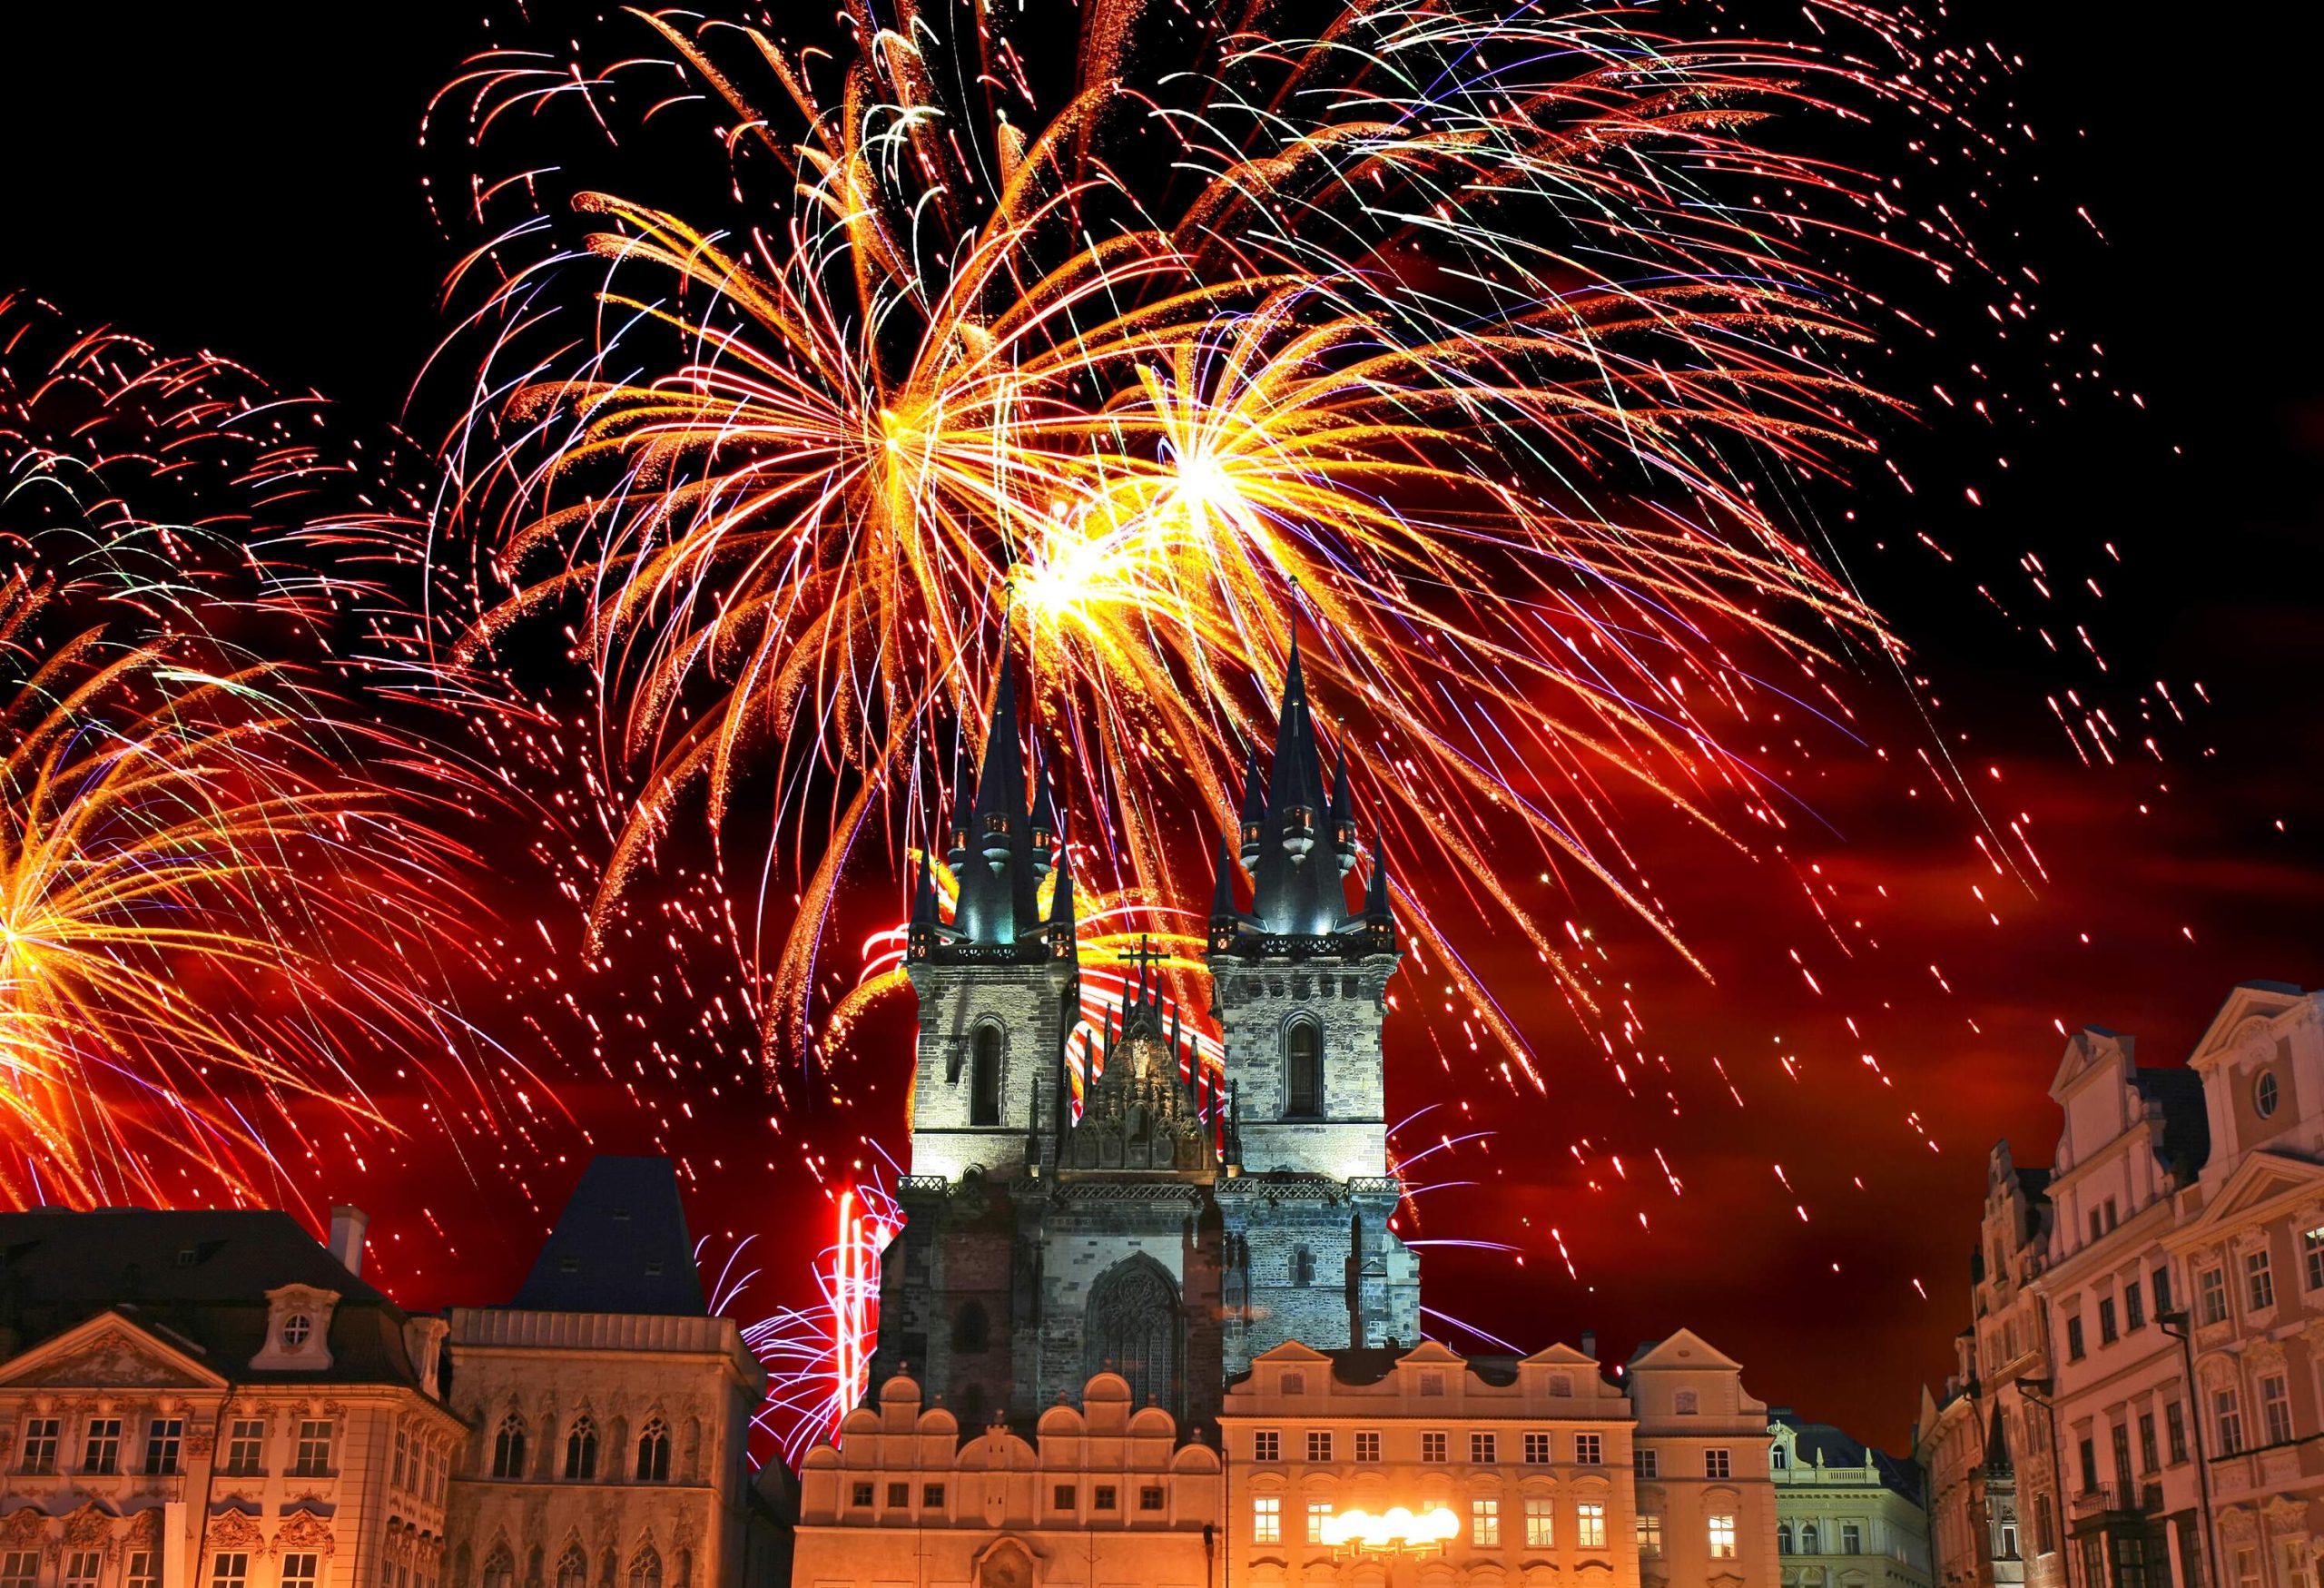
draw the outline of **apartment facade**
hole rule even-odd
[[[1778,1408],[1768,1429],[1770,1474],[1777,1504],[1777,1548],[1783,1588],[1929,1588],[1932,1583],[1927,1521],[1918,1469],[1861,1443],[1832,1425],[1811,1423]]]

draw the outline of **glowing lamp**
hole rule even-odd
[[[1376,1517],[1358,1508],[1335,1514],[1324,1521],[1323,1542],[1331,1547],[1369,1552],[1419,1551],[1440,1548],[1458,1535],[1459,1522],[1452,1510],[1441,1505],[1419,1514],[1399,1505]]]

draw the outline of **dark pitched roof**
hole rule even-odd
[[[1919,1503],[1920,1481],[1917,1468],[1859,1442],[1834,1425],[1807,1422],[1781,1407],[1771,1412],[1771,1420],[1795,1429],[1794,1452],[1799,1466],[1814,1466],[1819,1455],[1825,1467],[1863,1467],[1868,1455],[1883,1485],[1908,1500]]]
[[[675,1166],[668,1158],[598,1156],[590,1160],[524,1285],[508,1306],[525,1310],[701,1316],[707,1312],[681,1201]]]
[[[2132,1071],[2132,1080],[2142,1098],[2160,1106],[2164,1119],[2160,1154],[2166,1168],[2176,1168],[2183,1163],[2190,1178],[2207,1161],[2211,1140],[2201,1075],[2184,1068],[2138,1068]]]
[[[15,1356],[110,1308],[181,1347],[189,1343],[212,1369],[239,1382],[419,1383],[403,1340],[406,1314],[376,1288],[351,1274],[288,1214],[273,1210],[160,1210],[128,1208],[82,1212],[50,1210],[0,1214],[0,1355]],[[265,1342],[269,1290],[297,1283],[338,1293],[327,1341],[333,1361],[329,1369],[254,1371],[248,1366]]]

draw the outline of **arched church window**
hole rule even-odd
[[[1323,1044],[1320,1026],[1309,1019],[1294,1022],[1287,1034],[1285,1118],[1315,1118],[1323,1115]]]
[[[1181,1311],[1176,1287],[1166,1271],[1151,1258],[1141,1256],[1124,1260],[1100,1277],[1091,1289],[1085,1317],[1085,1366],[1087,1375],[1110,1370],[1128,1381],[1134,1406],[1152,1403],[1177,1415],[1181,1355]]]
[[[990,1346],[990,1326],[988,1314],[980,1302],[970,1300],[960,1307],[955,1317],[951,1339],[951,1349],[960,1353],[974,1353],[985,1351]]]
[[[650,1419],[642,1432],[637,1445],[635,1469],[635,1480],[642,1482],[665,1482],[669,1476],[671,1439],[668,1425],[660,1416]]]
[[[999,1126],[1001,1122],[1002,1031],[996,1025],[988,1023],[979,1027],[974,1035],[970,1075],[970,1125],[975,1126]]]
[[[569,1432],[566,1446],[564,1477],[570,1481],[587,1481],[596,1479],[598,1437],[593,1419],[586,1413],[576,1420]]]
[[[482,1588],[513,1588],[516,1570],[513,1553],[504,1543],[496,1546],[486,1561],[481,1578]]]
[[[628,1582],[630,1588],[662,1588],[662,1563],[657,1552],[649,1544],[641,1547],[630,1563]]]
[[[517,1412],[512,1411],[502,1419],[495,1439],[492,1475],[495,1478],[519,1478],[525,1475],[526,1433],[524,1424]]]
[[[1292,1281],[1298,1287],[1305,1287],[1313,1285],[1315,1274],[1315,1261],[1314,1254],[1308,1248],[1302,1246],[1295,1249],[1292,1259]]]
[[[556,1573],[556,1588],[587,1588],[588,1573],[586,1560],[578,1544],[567,1546],[559,1562]]]

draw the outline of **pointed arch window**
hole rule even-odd
[[[482,1588],[515,1588],[515,1558],[506,1544],[497,1545],[487,1557],[483,1569],[481,1581]]]
[[[492,1474],[495,1478],[519,1478],[525,1475],[525,1460],[527,1438],[525,1425],[519,1415],[512,1409],[500,1423],[494,1443]]]
[[[556,1588],[587,1588],[588,1570],[586,1559],[578,1544],[571,1544],[564,1552],[557,1567],[556,1581]]]
[[[1323,1032],[1315,1021],[1304,1019],[1294,1021],[1286,1034],[1285,1118],[1300,1119],[1319,1118],[1324,1112]]]
[[[591,1481],[596,1476],[598,1437],[594,1420],[585,1413],[576,1420],[569,1432],[566,1445],[564,1476],[568,1481]]]
[[[650,1544],[640,1548],[630,1563],[627,1588],[662,1588],[663,1570],[659,1553]]]
[[[974,1033],[970,1073],[970,1122],[971,1126],[996,1127],[1001,1123],[1001,1079],[1003,1050],[1003,1033],[998,1025],[989,1023],[979,1026]]]
[[[671,1437],[667,1425],[660,1416],[650,1418],[641,1433],[635,1452],[635,1478],[640,1482],[664,1482],[669,1477]]]

